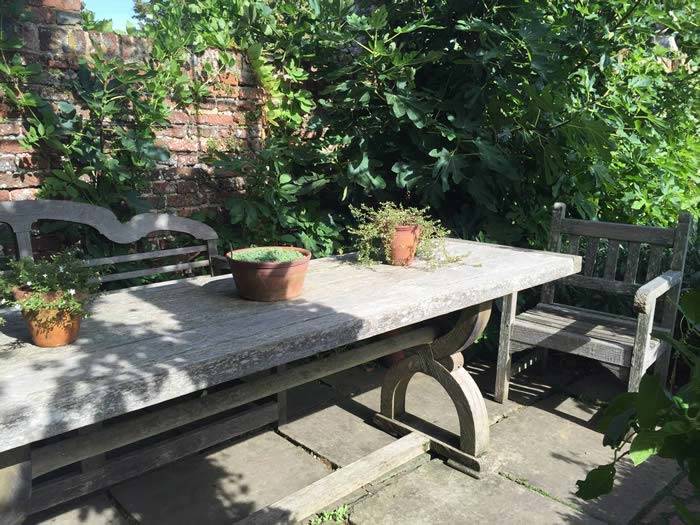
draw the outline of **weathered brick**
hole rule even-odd
[[[55,18],[55,11],[52,9],[47,9],[43,7],[33,6],[27,6],[27,12],[29,15],[29,19],[33,22],[41,24],[52,24],[56,23]]]
[[[178,208],[191,206],[195,206],[202,203],[199,201],[199,197],[195,194],[175,194],[171,195],[167,195],[165,198],[167,207],[174,207]]]
[[[37,195],[38,189],[34,188],[27,188],[23,189],[16,189],[10,191],[10,200],[15,201],[31,200],[35,200]]]
[[[197,190],[197,183],[191,180],[187,181],[177,182],[177,193],[195,193]]]
[[[28,150],[21,146],[19,142],[15,140],[0,140],[0,153],[26,153]]]
[[[168,128],[160,131],[159,134],[166,137],[179,138],[185,138],[187,135],[187,127],[182,125],[175,125]]]
[[[121,57],[126,61],[131,62],[141,60],[150,55],[151,45],[146,39],[135,37],[128,35],[119,35],[121,53]]]
[[[238,86],[239,80],[238,75],[234,73],[229,72],[224,74],[220,75],[218,81],[222,84],[230,86]]]
[[[80,29],[75,29],[70,27],[52,26],[39,28],[39,38],[40,50],[52,53],[59,55],[64,54],[80,56],[86,54],[87,33]],[[60,58],[66,61],[67,57],[64,56]]]
[[[154,181],[152,184],[152,189],[155,193],[159,194],[174,193],[177,191],[177,186],[175,183],[166,181]]]
[[[0,190],[0,201],[9,201],[10,199],[10,191],[4,190]]]
[[[82,19],[81,15],[79,11],[72,11],[56,10],[55,16],[56,18],[56,23],[60,25],[78,25],[81,23]]]
[[[0,188],[5,189],[36,187],[42,182],[38,177],[32,174],[25,174],[9,172],[0,172]]]
[[[35,5],[40,6],[47,8],[52,8],[67,11],[73,11],[78,12],[82,10],[82,0],[38,0],[40,1],[31,2]]]
[[[215,113],[200,113],[197,117],[197,122],[202,124],[215,125],[219,125],[223,126],[236,124],[240,122],[240,115],[233,114]]]
[[[40,49],[39,38],[39,33],[36,24],[30,23],[23,23],[18,25],[18,35],[22,42],[24,51],[37,51]]]
[[[0,136],[16,136],[21,134],[23,130],[23,127],[20,121],[7,121],[3,122],[0,122]]]
[[[183,124],[191,122],[194,120],[189,114],[182,111],[172,111],[169,117],[170,122],[174,124]]]
[[[120,55],[120,40],[118,35],[114,33],[107,33],[92,31],[85,33],[88,37],[87,39],[91,42],[94,48],[101,51],[108,57],[112,58]]]
[[[11,156],[0,156],[0,172],[12,172],[16,171],[17,167],[15,160],[15,155]]]
[[[188,152],[197,151],[201,150],[202,148],[198,142],[193,140],[185,139],[180,139],[164,137],[158,139],[157,143],[162,146],[166,147],[170,150],[176,152],[180,152],[184,151]]]

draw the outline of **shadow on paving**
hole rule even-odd
[[[285,352],[291,351],[300,356],[315,354],[328,340],[355,339],[363,324],[363,320],[336,311],[312,300],[298,300],[282,303],[264,304],[237,299],[231,278],[223,278],[201,287],[187,280],[169,284],[118,292],[129,301],[109,302],[116,295],[109,293],[97,297],[91,318],[85,319],[79,340],[69,347],[48,349],[20,346],[10,338],[28,342],[26,327],[18,313],[11,313],[2,329],[0,353],[0,397],[12,406],[1,413],[0,426],[44,428],[46,439],[33,443],[34,447],[75,436],[85,413],[96,414],[106,429],[122,420],[124,413],[134,414],[131,407],[161,401],[141,410],[148,412],[169,404],[183,389],[195,392],[191,397],[200,396],[204,388],[212,392],[231,384],[241,377],[281,364]],[[230,523],[232,518],[241,518],[255,509],[255,503],[248,499],[249,487],[246,478],[207,460],[197,462],[197,503],[207,510],[207,523]],[[165,490],[158,482],[158,471],[153,471],[146,498],[163,500],[185,509],[189,504],[191,474],[185,469],[180,472],[181,482]],[[75,464],[35,479],[35,493],[49,481],[62,477],[80,474],[80,465]],[[23,399],[14,390],[14,375],[2,374],[3,364],[7,370],[21,370],[21,375],[34,378]],[[185,430],[181,429],[139,442],[136,446],[156,444]],[[92,491],[91,479],[70,490],[71,497]],[[118,458],[133,451],[135,446],[130,445],[107,454],[107,459]],[[86,521],[90,515],[100,514],[100,507],[76,515],[77,521]],[[51,397],[37,403],[33,392],[44,392],[48,383]],[[299,332],[309,320],[311,328],[302,341]],[[202,304],[206,304],[206,317],[202,318]],[[230,312],[235,300],[235,316]],[[228,411],[215,417],[231,415]],[[220,336],[204,337],[218,332]]]

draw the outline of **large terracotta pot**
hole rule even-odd
[[[230,267],[240,296],[245,299],[270,302],[293,299],[301,294],[311,254],[307,249],[293,247],[270,247],[292,250],[302,253],[303,257],[290,262],[259,262],[239,261],[231,258],[232,254],[246,250],[235,250],[227,254]]]
[[[392,240],[391,245],[390,262],[392,265],[407,266],[414,260],[421,233],[421,226],[413,225],[401,225],[395,227],[395,231]]]
[[[82,316],[55,309],[46,309],[37,311],[27,312],[23,311],[22,313],[27,325],[32,341],[36,346],[50,348],[64,346],[70,344],[76,340],[79,334]],[[29,290],[16,288],[12,290],[16,301],[26,299],[36,292]],[[43,294],[45,300],[52,301],[60,296],[61,292]]]

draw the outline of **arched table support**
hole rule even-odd
[[[407,388],[414,375],[421,372],[435,379],[445,390],[456,408],[460,426],[459,449],[429,436],[434,450],[465,467],[471,473],[476,475],[484,469],[478,458],[486,451],[489,440],[489,421],[484,400],[478,387],[470,375],[464,368],[464,358],[462,354],[483,332],[489,320],[491,309],[491,301],[461,311],[454,327],[430,344],[417,347],[411,355],[393,365],[388,372],[382,385],[380,414],[375,415],[375,423],[393,433],[402,435],[416,430],[398,420],[406,412],[405,407]]]

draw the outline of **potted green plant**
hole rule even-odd
[[[301,294],[311,254],[307,249],[293,247],[274,247],[254,247],[235,250],[230,251],[227,256],[233,277],[240,296],[246,299],[268,302],[293,299]]]
[[[411,264],[417,254],[431,262],[435,262],[439,254],[445,257],[444,240],[449,233],[438,221],[430,218],[427,209],[407,207],[389,202],[384,202],[374,209],[364,205],[359,208],[351,207],[351,213],[358,223],[358,227],[348,229],[355,236],[359,262],[365,263],[381,261],[394,265],[407,266]]]
[[[29,258],[24,258],[10,263],[10,269],[5,277],[4,288],[11,293],[27,324],[31,338],[35,345],[42,347],[57,347],[69,344],[77,339],[82,319],[86,313],[86,305],[92,293],[99,287],[98,274],[94,269],[88,267],[72,252],[63,252],[49,258],[35,261]]]

